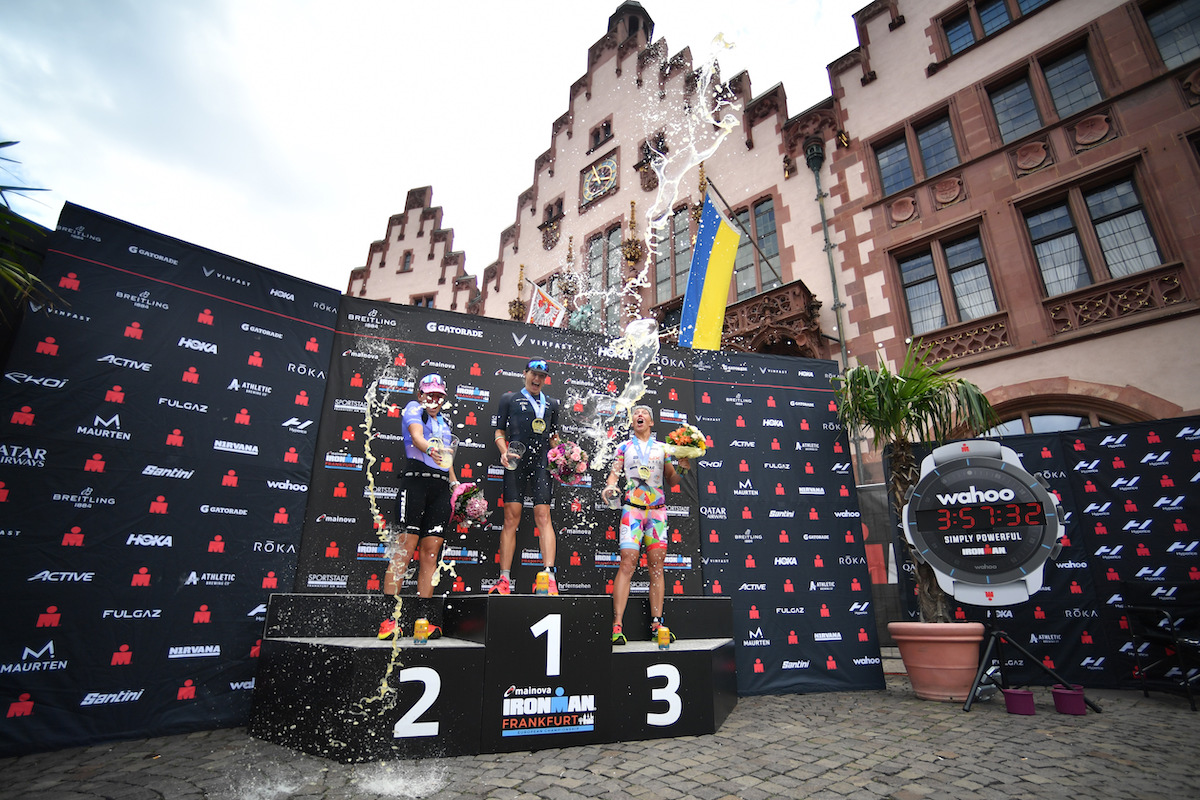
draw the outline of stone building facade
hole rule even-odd
[[[672,54],[640,3],[622,2],[587,55],[587,70],[572,86],[567,108],[553,124],[549,147],[536,159],[534,183],[519,195],[517,215],[479,281],[466,273],[427,188],[410,191],[405,211],[390,220],[386,240],[372,244],[366,266],[351,273],[349,294],[508,318],[512,301],[530,297],[525,277],[570,303],[576,325],[617,335],[630,312],[656,315],[667,329],[678,317],[702,193],[698,170],[692,170],[669,201],[669,224],[656,248],[628,246],[646,237],[645,211],[664,199],[650,156],[684,148],[677,124],[697,103],[729,102],[739,124],[703,166],[728,211],[751,232],[739,253],[722,348],[838,359],[847,364],[898,362],[914,337],[985,390],[1012,434],[1195,414],[1200,398],[1200,259],[1200,0],[876,0],[854,14],[860,46],[828,66],[831,97],[792,116],[782,83],[754,96],[748,72],[732,76],[716,92],[701,85],[702,70],[687,48]],[[611,291],[639,273],[645,277],[632,310]],[[879,479],[877,459],[868,454],[859,481]]]

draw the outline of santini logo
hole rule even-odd
[[[971,484],[969,491],[947,494],[936,494],[938,501],[944,505],[968,504],[988,502],[1011,501],[1015,499],[1015,493],[1010,489],[991,490],[981,491]]]

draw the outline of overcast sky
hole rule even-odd
[[[0,154],[20,161],[0,182],[48,188],[17,208],[46,226],[53,226],[65,200],[269,268],[344,290],[350,270],[364,265],[370,243],[384,236],[388,217],[402,211],[408,189],[428,185],[470,273],[478,274],[497,257],[500,232],[514,222],[516,197],[532,184],[534,159],[550,146],[551,123],[567,110],[569,86],[585,73],[587,48],[602,36],[619,0],[446,0],[425,3],[391,0],[0,0],[0,140],[21,142]],[[695,63],[708,56],[718,32],[734,47],[719,56],[724,78],[748,70],[756,96],[782,81],[791,116],[830,96],[826,65],[857,46],[852,16],[868,0],[641,0],[673,54],[690,46]]]

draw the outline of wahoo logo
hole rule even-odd
[[[1154,504],[1154,508],[1159,509],[1159,508],[1172,511],[1181,511],[1183,507],[1184,496],[1180,495],[1173,498],[1164,496],[1159,498]]]
[[[1099,459],[1089,461],[1079,461],[1073,469],[1078,472],[1089,473],[1094,473],[1098,471]]]
[[[1108,515],[1111,502],[1106,502],[1102,504],[1089,503],[1085,510],[1084,514],[1090,514],[1100,516]]]
[[[177,346],[201,352],[217,355],[218,349],[216,344],[186,337],[181,337],[178,341]]]
[[[1180,541],[1176,541],[1167,548],[1167,552],[1182,555],[1192,555],[1196,554],[1200,545],[1200,541],[1193,541],[1187,544]]]
[[[1148,519],[1144,520],[1131,520],[1127,522],[1123,528],[1123,531],[1143,534],[1150,533],[1152,520]]]
[[[1153,568],[1147,567],[1143,567],[1136,572],[1136,577],[1140,579],[1160,580],[1166,571],[1166,567]]]
[[[1122,434],[1116,437],[1109,435],[1104,437],[1100,443],[1100,446],[1117,447],[1123,446],[1128,435],[1126,434]]]
[[[1135,489],[1140,478],[1140,476],[1136,476],[1129,479],[1123,478],[1119,478],[1111,484],[1111,488],[1122,490],[1131,490]]]
[[[1140,461],[1141,464],[1148,464],[1154,467],[1166,466],[1169,462],[1171,451],[1166,451],[1162,453],[1149,452]]]
[[[1015,494],[1012,489],[1005,488],[999,490],[991,489],[983,491],[979,490],[972,484],[967,491],[947,494],[937,494],[936,496],[939,502],[944,505],[991,503],[1002,501],[1011,501],[1015,499]]]
[[[266,484],[269,488],[283,490],[298,492],[306,492],[310,489],[307,484],[294,483],[285,478],[283,481],[267,479]]]
[[[229,684],[231,691],[246,690],[253,690],[255,687],[255,678],[250,679],[245,681],[231,682]]]

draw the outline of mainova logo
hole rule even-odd
[[[972,484],[967,491],[945,494],[939,493],[935,495],[941,504],[946,505],[989,503],[1004,501],[1011,501],[1015,499],[1015,493],[1010,489],[1006,488],[997,490],[993,489],[981,491]]]

